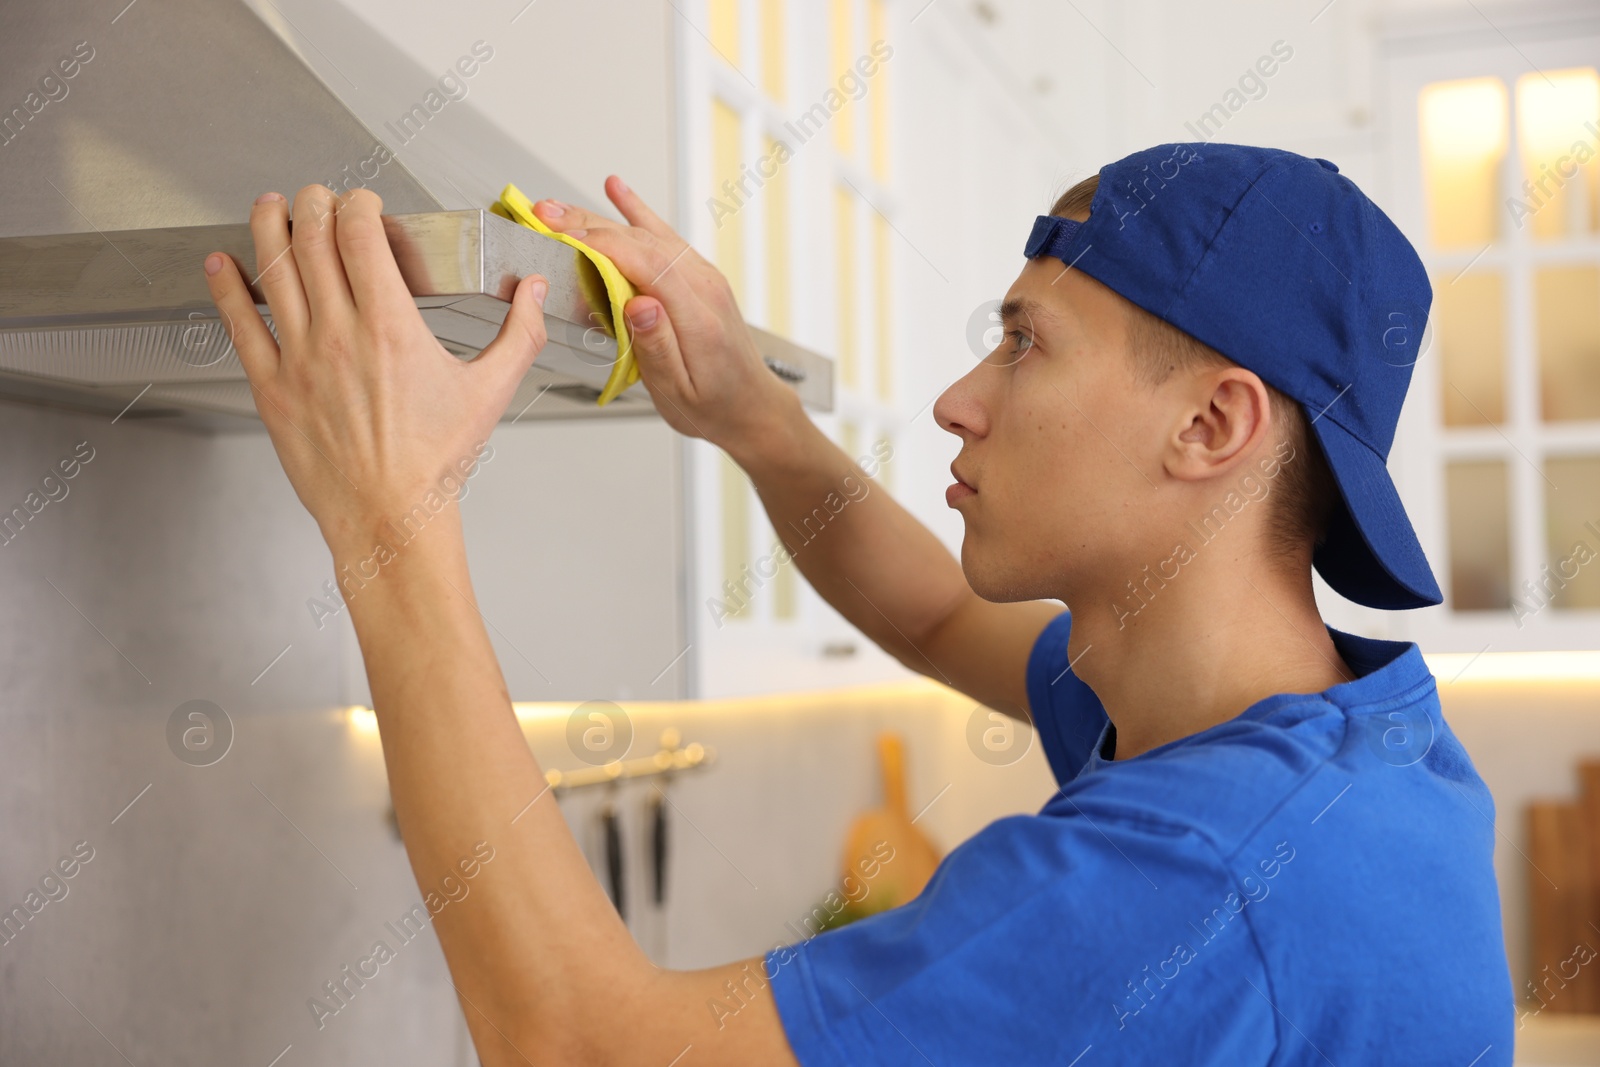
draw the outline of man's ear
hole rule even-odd
[[[1270,434],[1272,418],[1270,397],[1264,384],[1256,374],[1239,366],[1199,370],[1181,385],[1175,381],[1180,391],[1179,419],[1167,448],[1166,469],[1173,477],[1189,481],[1201,481],[1226,474],[1255,452]]]

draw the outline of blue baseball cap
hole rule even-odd
[[[1148,148],[1102,168],[1087,222],[1040,215],[1026,245],[1027,258],[1051,255],[1250,370],[1301,405],[1332,470],[1342,498],[1312,559],[1328,586],[1356,603],[1389,610],[1440,604],[1442,595],[1386,467],[1400,411],[1422,345],[1433,293],[1424,266],[1410,242],[1381,210],[1330,162],[1279,150],[1229,144],[1175,143]]]

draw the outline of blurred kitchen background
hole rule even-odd
[[[962,527],[940,495],[957,444],[933,424],[931,401],[995,339],[990,311],[1020,267],[1028,226],[1071,183],[1135,148],[1180,139],[1268,144],[1335,161],[1413,238],[1434,276],[1435,309],[1390,465],[1448,597],[1439,608],[1387,616],[1321,594],[1332,625],[1421,643],[1439,679],[1446,715],[1493,791],[1507,947],[1519,1000],[1519,1064],[1600,1063],[1600,870],[1585,760],[1600,751],[1600,4],[1429,0],[1072,0],[456,0],[80,0],[0,9],[0,239],[243,221],[254,193],[328,180],[355,157],[253,87],[286,55],[368,127],[446,208],[487,207],[503,184],[600,205],[604,176],[619,173],[728,274],[750,321],[832,361],[834,396],[814,416],[850,454],[888,456],[875,480],[956,548]],[[39,272],[16,243],[0,251],[0,372],[0,511],[29,511],[0,545],[0,827],[0,909],[27,905],[0,942],[0,1064],[474,1064],[449,979],[431,930],[321,1022],[308,1005],[420,898],[394,830],[361,664],[326,551],[238,388],[174,376],[103,384],[92,401],[53,389],[18,329]],[[529,741],[552,771],[654,755],[669,728],[691,770],[561,793],[563,810],[605,872],[604,812],[615,820],[626,914],[645,949],[667,966],[711,965],[789,942],[836,879],[850,819],[884,801],[874,741],[885,730],[904,737],[909,810],[942,851],[999,815],[1037,810],[1053,786],[1029,731],[909,673],[870,645],[771,555],[776,540],[746,479],[714,448],[680,439],[652,414],[584,418],[592,403],[530,394],[500,427],[463,503],[477,591]],[[471,54],[477,70],[414,137],[387,126]],[[143,262],[132,248],[121,283],[200,269],[200,262]],[[661,902],[655,901],[654,802],[667,827]],[[209,175],[244,170],[257,186],[220,187]]]

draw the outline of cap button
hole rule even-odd
[[[1323,158],[1318,157],[1314,160],[1330,172],[1338,173],[1339,169],[1335,164],[1328,160]]]

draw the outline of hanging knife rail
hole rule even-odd
[[[561,792],[573,789],[610,784],[629,779],[665,775],[704,768],[716,761],[716,750],[696,742],[683,746],[677,729],[668,729],[662,733],[660,750],[650,756],[615,761],[599,766],[569,771],[549,770],[544,776],[552,791]]]

